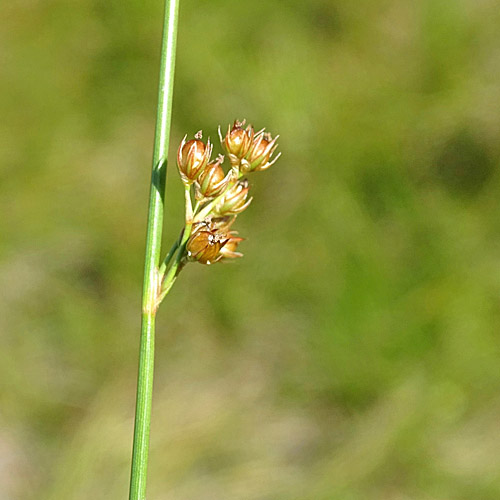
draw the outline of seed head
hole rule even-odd
[[[243,179],[234,184],[225,194],[223,197],[215,207],[214,214],[218,216],[235,215],[240,213],[247,208],[253,198],[247,200],[249,188],[247,179]]]
[[[225,235],[209,230],[200,229],[194,232],[189,239],[186,247],[187,251],[188,259],[209,265],[216,262],[222,258],[220,251],[229,240],[230,238]]]
[[[221,194],[226,188],[231,178],[231,174],[225,175],[221,165],[224,159],[223,155],[219,155],[217,159],[210,162],[201,173],[197,180],[195,185],[198,199],[208,198],[212,198]]]
[[[179,147],[177,157],[177,162],[181,177],[185,184],[192,184],[200,175],[206,166],[210,158],[212,150],[212,146],[208,140],[206,145],[201,139],[201,131],[195,137],[197,138],[187,141],[185,136]]]
[[[249,150],[241,161],[240,168],[241,172],[246,173],[265,170],[275,163],[281,154],[280,152],[275,158],[271,160],[272,155],[277,148],[276,142],[279,136],[276,136],[273,140],[269,133],[265,133],[261,131],[254,136]]]
[[[236,120],[231,129],[229,125],[225,138],[223,139],[219,127],[219,134],[221,142],[227,153],[233,166],[238,166],[241,160],[248,153],[253,141],[254,135],[253,127],[249,126],[245,129],[243,129],[246,120],[240,121]]]

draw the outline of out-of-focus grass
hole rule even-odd
[[[201,128],[215,139],[217,126],[241,117],[281,135],[282,160],[270,172],[253,176],[256,203],[238,220],[246,257],[232,266],[188,266],[160,312],[149,493],[151,499],[330,500],[497,500],[500,494],[500,339],[500,227],[499,190],[500,12],[494,0],[430,0],[241,2],[184,0],[182,4],[173,124],[175,141]],[[17,0],[0,6],[0,232],[0,499],[125,499],[129,473],[139,326],[140,293],[162,9],[161,1]],[[181,224],[182,194],[173,163],[168,174],[166,233],[174,239]]]

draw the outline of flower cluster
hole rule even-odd
[[[235,121],[233,127],[229,126],[224,138],[219,127],[219,134],[222,146],[227,154],[231,167],[226,174],[223,168],[224,155],[218,155],[215,160],[211,160],[213,147],[210,141],[203,142],[201,131],[191,140],[183,139],[178,149],[177,162],[180,175],[186,189],[186,230],[190,230],[186,245],[186,254],[187,260],[208,264],[243,256],[237,250],[239,243],[244,239],[237,236],[238,233],[230,229],[237,216],[247,208],[253,199],[249,195],[249,184],[244,175],[253,172],[266,170],[277,160],[280,154],[273,156],[277,146],[276,142],[278,135],[274,139],[263,129],[256,133],[251,125],[244,128],[245,122]],[[192,193],[196,202],[193,208]]]

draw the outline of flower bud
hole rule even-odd
[[[248,181],[246,180],[241,180],[234,184],[226,193],[216,206],[215,209],[215,215],[221,216],[230,215],[234,215],[240,213],[247,208],[253,198],[247,200],[249,188],[248,185]]]
[[[179,147],[177,157],[177,162],[181,177],[185,184],[192,184],[200,175],[206,166],[210,158],[212,150],[212,146],[209,140],[206,145],[201,140],[201,131],[195,135],[195,139],[190,140],[186,142],[186,136],[182,141]]]
[[[189,239],[186,247],[189,260],[197,261],[203,264],[210,264],[216,262],[222,258],[220,252],[223,247],[229,240],[225,235],[208,230],[197,230]]]
[[[249,150],[245,156],[245,158],[241,160],[240,171],[245,173],[265,170],[275,163],[281,153],[279,154],[271,161],[271,157],[277,147],[276,141],[279,136],[272,139],[270,134],[261,132],[256,134]]]
[[[238,246],[244,239],[240,237],[234,236],[235,232],[229,233],[229,238],[225,245],[221,248],[220,253],[223,259],[229,259],[234,258],[243,257],[242,253],[236,251]]]
[[[246,129],[242,129],[245,123],[245,119],[241,122],[236,120],[232,128],[228,125],[228,130],[224,139],[223,140],[219,127],[219,134],[221,142],[227,153],[233,166],[239,165],[241,159],[249,152],[254,136],[254,130],[250,125]]]
[[[209,163],[199,176],[196,183],[197,199],[210,198],[220,195],[226,188],[231,178],[231,174],[225,175],[221,165],[223,161],[224,157],[220,154],[217,159]]]

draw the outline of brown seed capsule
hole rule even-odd
[[[208,230],[197,230],[189,239],[186,247],[188,256],[189,259],[195,261],[208,265],[216,262],[222,258],[220,251],[229,239],[226,235],[221,234]]]
[[[177,157],[177,162],[181,177],[185,184],[192,184],[200,175],[206,166],[210,158],[212,150],[212,146],[208,140],[206,145],[200,140],[202,133],[197,133],[196,138],[186,142],[186,138],[185,136],[179,147]]]
[[[254,130],[250,125],[246,129],[242,129],[245,123],[245,119],[241,122],[236,120],[232,128],[228,125],[228,130],[224,139],[223,140],[219,127],[219,135],[223,146],[227,152],[233,166],[239,165],[241,159],[249,152],[254,136]]]
[[[273,140],[270,134],[261,132],[256,134],[249,150],[245,156],[241,161],[240,168],[241,172],[246,173],[265,170],[275,163],[281,154],[280,152],[272,161],[271,156],[277,148],[276,142],[279,136],[276,136]]]
[[[246,209],[252,200],[252,198],[247,200],[249,188],[248,185],[248,181],[245,179],[239,181],[230,188],[216,206],[214,212],[216,216],[235,215]]]
[[[202,172],[198,178],[196,184],[197,199],[210,198],[220,195],[226,188],[230,180],[231,176],[229,173],[226,177],[221,166],[224,158],[221,154],[217,159],[209,163]]]

